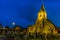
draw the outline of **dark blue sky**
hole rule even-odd
[[[19,25],[25,28],[26,27],[29,25],[35,24],[34,23],[37,17],[37,14],[41,7],[42,3],[42,1],[40,0],[0,0],[0,24],[1,22],[3,26],[10,25],[12,28],[11,24],[12,26],[12,22],[15,22],[17,26],[18,25]],[[60,25],[60,1],[58,0],[44,0],[44,4],[48,17],[48,19],[52,21],[55,25],[55,26],[59,27]]]

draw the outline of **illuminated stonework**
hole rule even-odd
[[[28,27],[28,31],[27,29],[28,34],[35,34],[33,33],[41,34],[45,34],[43,33],[48,34],[55,34],[54,30],[55,32],[55,26],[51,23],[52,22],[48,20],[47,17],[46,11],[44,7],[44,5],[42,5],[41,9],[38,13],[38,16],[34,25]]]

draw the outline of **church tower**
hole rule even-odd
[[[43,3],[39,12],[38,11],[38,15],[35,25],[36,25],[37,33],[39,32],[43,32],[42,31],[46,23],[47,16],[46,11],[44,7],[44,5]]]
[[[46,11],[44,7],[44,4],[42,4],[41,9],[38,13],[38,17],[37,20],[41,20],[40,21],[44,19],[47,19],[47,16]]]
[[[46,9],[45,11],[44,5],[43,3],[39,12],[38,11],[38,16],[36,21],[36,25],[40,25],[41,24],[39,23],[44,24],[44,22],[47,18]]]

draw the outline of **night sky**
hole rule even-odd
[[[25,28],[29,25],[33,25],[36,20],[39,9],[40,10],[42,3],[42,1],[40,0],[0,0],[0,23],[4,26],[9,25],[10,27],[14,27],[12,26],[11,26],[13,22],[17,25],[18,25]],[[52,24],[53,22],[55,26],[60,27],[60,1],[58,0],[43,0],[46,11],[48,16],[47,16],[50,21],[52,21]]]

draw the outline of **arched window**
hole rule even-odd
[[[42,16],[41,14],[40,17]]]

